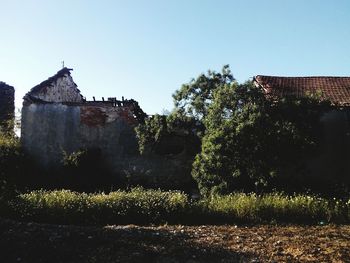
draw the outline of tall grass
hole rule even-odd
[[[104,193],[90,194],[74,192],[68,190],[50,191],[41,190],[19,195],[19,196],[9,204],[14,214],[26,219],[56,223],[97,224],[113,223],[114,224],[129,224],[133,223],[142,224],[173,222],[179,218],[188,206],[188,200],[186,195],[180,192],[172,191],[163,192],[159,190],[144,190],[141,188],[136,188],[129,191],[117,191],[106,194]]]
[[[152,224],[167,223],[190,224],[245,223],[267,223],[272,222],[281,223],[350,223],[350,200],[346,201],[324,198],[308,195],[299,195],[289,196],[279,193],[274,193],[262,195],[238,193],[222,196],[216,195],[204,200],[191,201],[185,193],[174,191],[148,190],[136,188],[129,191],[116,191],[108,194],[102,193],[89,194],[74,192],[68,190],[50,191],[41,190],[19,195],[16,199],[12,200],[9,205],[13,217],[43,222],[71,224]]]
[[[206,204],[209,211],[219,217],[223,218],[227,221],[274,222],[301,222],[305,223],[320,222],[349,222],[349,208],[350,200],[348,203],[338,200],[330,200],[316,196],[306,195],[300,195],[289,196],[278,193],[272,193],[259,196],[254,193],[248,194],[238,193],[222,196],[215,196],[209,199]]]

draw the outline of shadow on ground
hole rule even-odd
[[[173,263],[180,262],[245,262],[254,259],[256,255],[245,253],[239,253],[222,248],[217,244],[209,242],[201,243],[181,229],[181,226],[168,229],[153,227],[123,226],[88,227],[26,223],[0,219],[0,234],[1,262],[73,262],[165,262]]]

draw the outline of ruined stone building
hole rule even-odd
[[[117,100],[116,98],[88,101],[83,97],[73,80],[69,68],[64,68],[55,75],[31,89],[23,98],[21,137],[23,148],[44,167],[52,167],[60,165],[64,152],[68,154],[82,149],[99,149],[107,163],[114,169],[124,157],[138,155],[138,148],[134,128],[146,116],[140,108],[137,102],[133,100]]]
[[[3,82],[0,82],[0,130],[6,132],[13,131],[14,109],[15,111],[14,98],[14,94],[15,92],[14,87],[10,86]]]
[[[147,116],[135,100],[130,100],[111,98],[88,101],[84,98],[71,77],[71,69],[63,68],[53,76],[33,88],[24,96],[23,103],[21,125],[21,142],[24,150],[30,156],[43,168],[53,168],[61,166],[64,155],[82,150],[97,149],[100,153],[106,168],[117,178],[125,178],[130,183],[136,182],[155,187],[163,187],[174,188],[193,184],[192,178],[190,174],[191,160],[181,154],[170,155],[166,154],[156,154],[148,156],[140,155],[136,135],[135,128],[139,123],[143,123]],[[175,140],[169,140],[171,144]]]

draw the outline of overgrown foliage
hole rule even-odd
[[[14,190],[18,184],[23,184],[21,174],[25,172],[25,167],[28,162],[23,153],[20,144],[19,139],[11,133],[0,133],[0,196],[4,197],[5,196],[13,194]]]
[[[136,130],[139,144],[139,149],[144,158],[152,156],[175,157],[174,161],[179,161],[178,173],[183,173],[175,177],[182,178],[189,178],[192,164],[195,155],[200,152],[201,140],[205,131],[205,127],[202,121],[207,114],[208,108],[213,98],[214,91],[222,85],[230,83],[236,83],[228,66],[224,66],[221,73],[210,71],[206,74],[202,74],[188,83],[183,85],[173,96],[175,105],[175,109],[167,116],[157,115],[152,116],[138,126]],[[185,179],[187,185],[190,180]],[[162,175],[163,179],[167,176]],[[158,160],[163,162],[165,160]]]
[[[223,86],[236,83],[228,65],[225,65],[220,73],[209,70],[207,74],[201,74],[196,79],[192,79],[189,83],[185,84],[173,94],[175,108],[168,116],[160,115],[155,115],[149,118],[136,129],[139,142],[139,147],[141,154],[158,153],[166,153],[170,148],[174,147],[173,152],[177,153],[181,152],[181,148],[185,147],[192,154],[196,154],[199,152],[200,140],[203,136],[205,129],[202,121],[207,115],[209,107],[213,101],[213,96],[215,91]],[[176,142],[172,144],[171,140],[176,137],[182,137],[182,143]]]
[[[203,127],[200,122],[196,121],[193,117],[175,114],[174,113],[167,116],[161,115],[155,115],[147,119],[144,124],[140,124],[136,129],[136,131],[139,143],[139,149],[141,154],[146,155],[156,154],[160,155],[173,154],[178,154],[183,153],[187,156],[193,156],[200,150],[200,140],[201,132],[203,132]]]
[[[129,106],[131,110],[132,111],[134,116],[140,123],[144,123],[144,121],[147,116],[147,114],[142,110],[137,101],[136,101],[132,99],[128,100],[124,100],[121,102],[125,103],[123,104]],[[120,104],[120,101],[119,102]]]
[[[204,121],[206,133],[202,141],[202,148],[201,153],[197,155],[193,167],[192,174],[197,181],[202,194],[207,195],[213,192],[231,192],[235,190],[254,191],[271,190],[275,188],[288,191],[301,190],[306,167],[305,163],[310,154],[315,154],[319,144],[321,127],[320,126],[320,117],[328,108],[329,104],[310,97],[300,99],[288,97],[275,101],[266,97],[260,89],[255,87],[251,81],[240,85],[236,83],[222,86],[216,89],[213,95],[213,100],[208,109],[208,114]]]
[[[55,187],[59,186],[70,189],[80,191],[86,191],[90,192],[103,189],[110,189],[115,182],[113,182],[112,177],[107,167],[101,152],[100,149],[94,148],[90,148],[88,149],[84,149],[68,154],[65,152],[63,152],[63,158],[62,163],[63,167],[59,170],[57,174],[58,180],[58,185]]]
[[[226,193],[237,190],[262,192],[276,189],[292,192],[297,191],[301,192],[316,187],[314,180],[307,176],[308,172],[306,162],[312,157],[316,156],[322,134],[320,118],[331,107],[328,102],[320,100],[322,94],[310,94],[304,98],[287,97],[278,99],[269,97],[251,81],[238,85],[227,64],[220,73],[210,71],[206,74],[202,74],[188,84],[184,84],[173,96],[175,104],[175,108],[169,116],[154,115],[137,128],[137,135],[139,140],[140,152],[144,154],[154,153],[158,154],[179,153],[185,148],[193,148],[192,154],[197,154],[193,165],[192,174],[202,194],[207,196],[212,192]],[[173,139],[181,134],[182,142]]]
[[[129,160],[130,165],[129,169],[124,169],[128,180],[128,185],[134,186],[141,185],[148,188],[179,189],[185,191],[190,191],[197,186],[191,176],[191,169],[194,157],[200,150],[201,137],[203,132],[203,125],[192,117],[173,113],[167,116],[161,115],[155,115],[146,119],[144,123],[139,125],[136,129],[140,152],[143,157],[136,160]]]
[[[40,181],[42,180],[42,176],[41,172],[28,155],[26,155],[21,146],[20,139],[12,132],[8,133],[0,133],[0,199],[3,198],[5,199],[10,198],[17,194],[18,191],[22,191],[28,189],[32,189],[40,185]]]

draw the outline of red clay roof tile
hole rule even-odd
[[[340,106],[350,106],[350,77],[289,77],[269,76],[257,75],[255,78],[255,82],[264,89],[267,94],[278,97],[290,96],[303,97],[309,94],[315,94],[319,92],[324,99],[330,100],[332,104]]]

